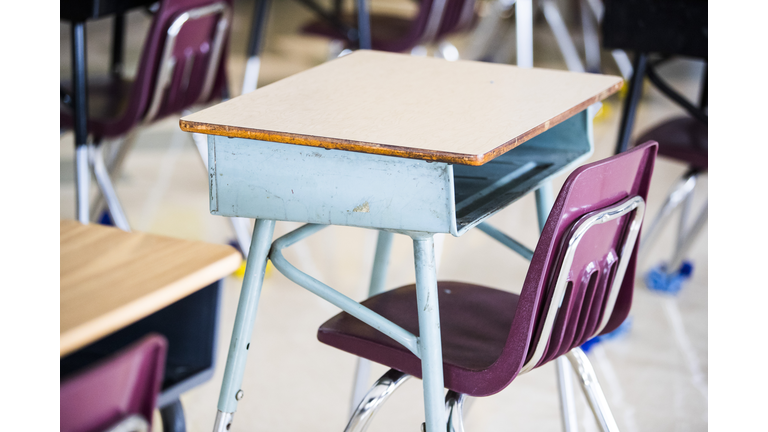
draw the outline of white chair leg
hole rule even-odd
[[[586,355],[578,346],[566,354],[566,358],[569,360],[579,379],[580,383],[598,423],[604,432],[618,432],[619,430],[597,379],[594,369]]]
[[[102,155],[101,146],[96,146],[92,144],[89,147],[89,155],[91,164],[99,187],[106,201],[111,216],[117,227],[125,231],[130,232],[130,228],[114,189]]]

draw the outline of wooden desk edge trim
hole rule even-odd
[[[240,266],[242,258],[238,252],[227,256],[152,293],[120,307],[111,312],[61,333],[60,338],[60,358],[73,352],[155,312],[224,277],[228,276]],[[190,292],[191,287],[197,288]]]
[[[600,101],[617,92],[623,84],[623,80],[620,81],[602,92],[594,96],[484,154],[474,155],[436,151],[416,150],[403,147],[323,137],[246,128],[191,121],[180,119],[179,123],[181,130],[189,132],[228,137],[250,139],[349,151],[431,161],[474,166],[480,166],[564,121],[595,103]]]

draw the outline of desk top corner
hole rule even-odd
[[[142,318],[232,273],[241,263],[241,255],[231,246],[192,241],[136,232],[127,233],[116,228],[93,224],[85,225],[69,220],[61,220],[60,228],[60,355],[65,355]]]

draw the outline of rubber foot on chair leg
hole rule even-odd
[[[676,271],[668,272],[665,264],[661,264],[653,268],[646,274],[645,279],[646,286],[651,290],[676,295],[681,289],[685,281],[690,279],[693,269],[692,263],[688,261],[684,261]]]

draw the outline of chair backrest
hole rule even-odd
[[[595,335],[613,331],[627,317],[631,304],[637,255],[637,239],[658,147],[657,143],[649,142],[615,156],[577,168],[567,178],[552,208],[533,255],[518,302],[507,341],[497,361],[485,371],[487,376],[477,394],[492,394],[504,388],[519,374],[549,361],[580,345]]]
[[[226,55],[229,30],[232,20],[232,0],[162,0],[157,10],[142,52],[129,106],[121,121],[128,128],[142,121],[147,122],[178,112],[196,103],[203,103],[220,96],[226,81]]]
[[[152,417],[163,376],[167,346],[166,338],[153,333],[102,362],[68,379],[60,384],[60,432],[87,432],[107,430],[116,425],[126,421],[132,424],[151,424]]]

